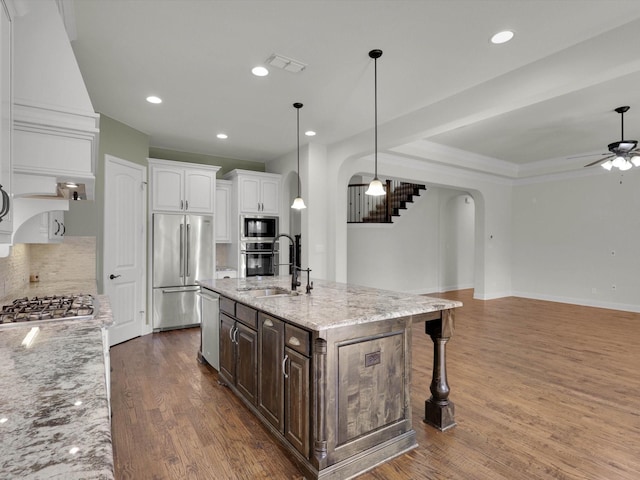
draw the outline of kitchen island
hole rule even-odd
[[[93,319],[52,320],[15,323],[0,325],[0,444],[2,448],[0,463],[0,478],[41,479],[93,479],[110,480],[114,479],[107,380],[104,328],[112,322],[110,303],[107,296],[98,296],[99,312]],[[59,285],[37,288],[37,294],[67,292]],[[36,333],[29,342],[29,332]],[[81,291],[74,288],[68,291]]]
[[[460,302],[316,280],[311,294],[305,293],[305,285],[290,293],[290,277],[247,278],[201,281],[201,286],[220,295],[220,377],[288,450],[307,478],[326,479],[351,478],[417,446],[410,405],[411,363],[411,327],[414,322],[425,322],[427,332],[434,341],[434,378],[431,385],[432,396],[426,402],[425,420],[443,430],[453,424],[453,405],[449,402],[444,361],[444,346],[453,330],[453,309],[462,306]]]

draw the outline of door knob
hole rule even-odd
[[[109,279],[113,280],[114,279],[119,277],[122,275],[118,275],[110,274]]]

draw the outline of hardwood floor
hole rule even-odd
[[[432,369],[432,344],[421,323],[414,325],[412,396],[413,421],[420,447],[362,475],[358,480],[419,479],[464,479],[483,480],[552,479],[637,480],[640,474],[640,314],[515,298],[475,301],[470,290],[438,295],[462,300],[466,305],[456,312],[456,333],[447,346],[448,377],[458,426],[442,433],[422,422]],[[299,479],[303,477],[281,447],[228,389],[217,384],[217,374],[196,361],[200,330],[192,329],[148,335],[111,348],[112,380],[113,440],[117,479]]]

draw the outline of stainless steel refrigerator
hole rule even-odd
[[[197,294],[199,289],[195,281],[214,278],[214,264],[213,216],[171,214],[153,214],[153,300],[153,329],[157,331],[199,325],[201,313]]]

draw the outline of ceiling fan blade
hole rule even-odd
[[[610,155],[610,152],[606,152],[608,153],[600,153],[586,154],[582,155],[574,156],[567,157],[567,159],[583,158],[588,157],[599,155],[603,156],[606,155]]]
[[[584,167],[588,167],[603,163],[607,160],[616,156],[614,155],[609,155],[609,156],[599,159],[586,165],[584,165]]]

